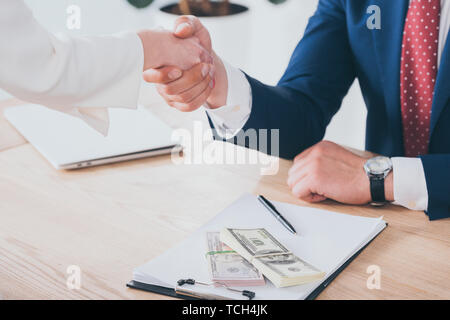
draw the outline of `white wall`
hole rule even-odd
[[[287,65],[290,55],[301,37],[306,26],[309,17],[314,13],[318,0],[292,0],[280,6],[273,6],[261,0],[238,0],[250,5],[253,13],[251,59],[245,69],[251,75],[269,84],[275,84],[282,74]],[[133,9],[125,0],[26,0],[32,9],[38,20],[49,29],[55,32],[68,32],[74,34],[96,34],[116,32],[124,30],[132,30],[154,26],[154,12],[161,4],[172,2],[171,0],[158,0],[149,8],[142,10]],[[366,110],[360,92],[357,82],[351,89],[343,104],[342,108],[335,117],[327,130],[326,139],[360,149],[364,148]],[[78,31],[69,31],[66,27],[66,9],[71,4],[79,5],[82,11],[82,28]]]

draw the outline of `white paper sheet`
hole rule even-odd
[[[150,284],[163,285],[174,288],[178,279],[191,278],[204,282],[210,282],[206,256],[206,231],[219,231],[224,228],[265,228],[284,245],[299,257],[326,272],[328,277],[384,228],[387,224],[380,218],[368,218],[348,215],[283,203],[273,202],[276,207],[298,232],[297,236],[290,233],[261,205],[255,196],[246,194],[181,243],[148,263],[134,270],[133,280]],[[243,289],[254,291],[256,295],[255,299],[304,299],[323,281],[297,286],[277,289],[267,279],[267,285],[263,287],[248,287]],[[243,297],[230,292],[223,288],[204,287],[197,285],[193,289],[197,292],[210,293],[235,299]],[[189,285],[185,285],[183,289],[189,289]]]

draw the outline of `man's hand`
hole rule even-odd
[[[328,198],[342,203],[351,204],[366,204],[371,201],[370,182],[363,168],[364,164],[368,159],[359,156],[334,143],[326,141],[323,141],[304,151],[295,158],[293,166],[290,170],[287,182],[294,196],[308,202],[319,202]],[[386,199],[392,201],[393,199],[393,190],[392,172],[386,180],[385,187]]]
[[[207,102],[211,108],[215,108],[220,107],[226,104],[226,98],[228,90],[228,81],[225,68],[221,60],[212,50],[211,39],[208,30],[203,26],[198,18],[191,16],[184,16],[176,19],[174,30],[174,35],[179,38],[184,39],[197,38],[201,46],[210,52],[213,58],[210,64],[201,64],[183,72],[170,66],[158,69],[152,69],[145,72],[144,77],[145,81],[158,84],[157,89],[160,94],[170,106],[174,107],[181,111],[186,112],[194,111]]]
[[[183,39],[174,36],[171,32],[162,30],[144,30],[137,33],[141,39],[144,51],[144,71],[153,68],[157,68],[168,65],[176,66],[184,70],[190,69],[193,66],[201,62],[205,62],[212,63],[212,57],[209,50],[205,49],[200,43],[200,40],[194,36],[189,38]]]
[[[195,37],[199,40],[201,45],[210,53],[212,53],[212,47],[211,38],[209,32],[203,25],[197,17],[193,16],[181,16],[175,21],[174,30],[174,35],[179,38],[186,39],[191,37]]]

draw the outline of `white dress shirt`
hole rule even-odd
[[[108,113],[106,107],[117,107],[136,108],[143,70],[143,49],[141,39],[134,33],[125,33],[111,36],[89,37],[72,37],[51,34],[37,22],[23,0],[0,0],[0,87],[6,91],[22,100],[47,106],[70,114],[82,119],[101,133],[106,134],[108,130]]]
[[[243,128],[250,116],[252,105],[252,94],[249,82],[241,71],[224,62],[228,80],[228,87],[227,104],[221,108],[215,109],[209,109],[205,107],[219,135],[228,139],[232,137]],[[395,204],[403,206],[413,210],[419,210],[426,211],[428,204],[428,194],[425,176],[422,161],[418,158],[412,158],[397,157],[392,158],[393,166],[393,184]],[[440,62],[450,26],[450,0],[441,0],[441,7],[438,62]]]

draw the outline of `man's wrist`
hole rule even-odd
[[[215,86],[207,100],[208,106],[211,109],[216,109],[226,105],[227,101],[228,87],[228,78],[226,70],[223,62],[220,57],[213,52],[213,56],[215,69]]]

